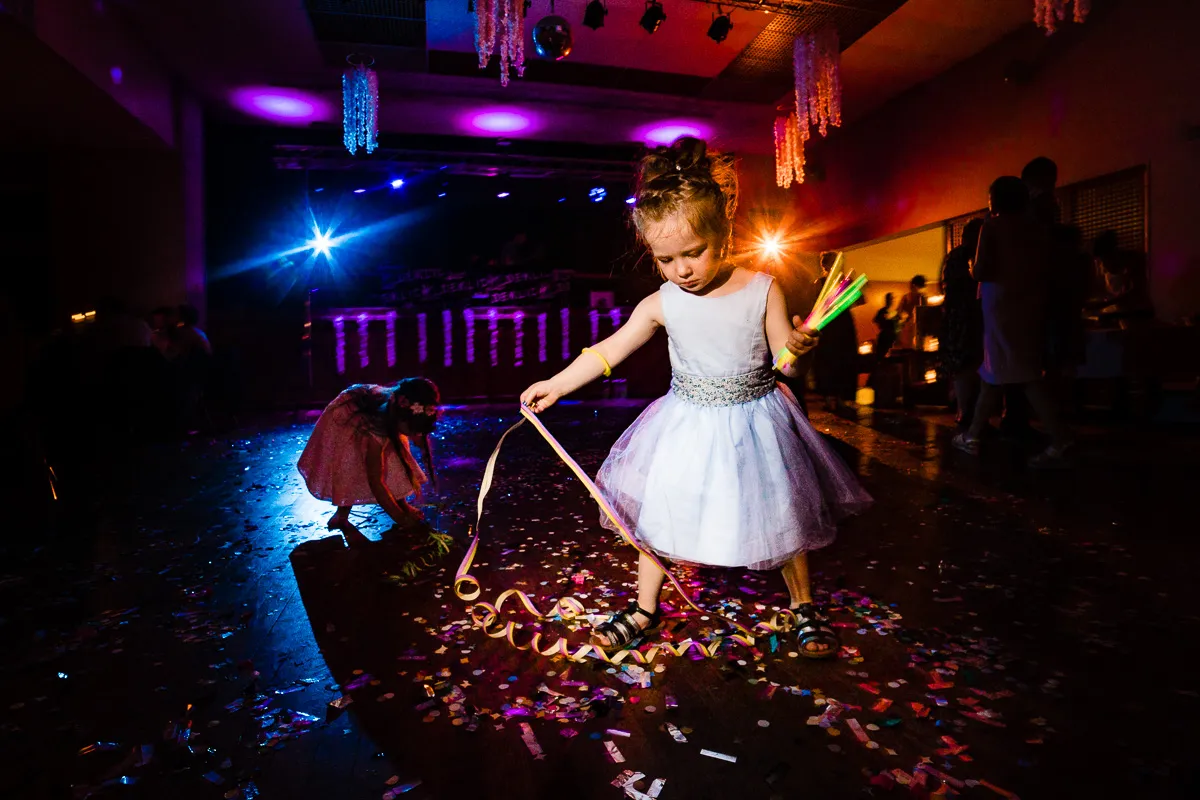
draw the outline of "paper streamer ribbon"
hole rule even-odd
[[[478,550],[484,503],[493,483],[495,467],[506,437],[528,421],[583,484],[624,541],[653,561],[687,604],[697,611],[721,617],[736,630],[731,636],[714,638],[708,645],[688,638],[676,645],[663,642],[651,645],[645,653],[632,649],[623,649],[610,656],[599,647],[586,642],[573,651],[562,636],[543,650],[541,632],[535,632],[523,645],[514,638],[519,625],[512,620],[502,621],[500,611],[507,600],[514,598],[532,615],[540,619],[558,618],[568,621],[584,614],[584,605],[574,597],[558,598],[547,613],[540,612],[527,594],[517,589],[506,589],[491,603],[484,601],[474,603],[470,610],[472,619],[490,638],[504,638],[516,650],[532,650],[543,656],[560,655],[574,661],[581,661],[590,655],[615,665],[627,658],[639,664],[651,663],[661,652],[679,657],[692,650],[710,658],[717,654],[722,643],[727,640],[749,647],[756,643],[752,631],[723,615],[700,608],[677,579],[655,554],[635,539],[598,487],[527,406],[521,405],[521,418],[502,434],[486,464],[477,501],[477,516],[471,543],[455,574],[454,590],[459,599],[475,602],[482,594],[481,582],[469,573]],[[786,610],[775,614],[770,622],[759,622],[754,628],[769,633],[790,629],[796,622],[794,615]]]

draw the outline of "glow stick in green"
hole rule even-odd
[[[837,301],[845,292],[849,291],[850,287],[853,282],[853,273],[848,271],[839,281],[836,286],[824,299],[820,306],[815,306],[809,317],[817,321],[831,308],[835,305]]]
[[[860,275],[837,300],[832,308],[817,321],[815,326],[810,318],[805,324],[809,327],[819,331],[838,314],[847,309],[861,298],[861,289],[867,281],[867,276]],[[780,371],[796,362],[797,356],[785,347],[777,355],[773,368]]]
[[[827,301],[827,307],[812,315],[806,323],[811,327],[816,327],[834,311],[846,296],[856,291],[860,291],[867,281],[866,275],[860,275],[856,279]]]
[[[857,288],[847,292],[841,296],[831,310],[814,325],[806,322],[807,327],[819,332],[836,316],[861,298],[861,292]],[[780,371],[796,362],[797,356],[785,347],[776,358],[773,368]]]
[[[834,263],[831,267],[824,284],[813,306],[813,310],[821,308],[822,304],[828,296],[834,286],[838,285],[840,277],[840,267],[843,256],[839,251]]]
[[[830,321],[850,307],[861,298],[861,292],[857,289],[847,293],[830,311],[814,328],[818,331],[822,330]]]

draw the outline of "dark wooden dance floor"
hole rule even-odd
[[[449,580],[461,556],[484,460],[514,415],[507,407],[453,410],[442,431],[443,493],[430,499],[429,517],[457,539],[451,554],[413,581],[398,575],[415,542],[388,532],[381,515],[355,515],[372,544],[349,551],[323,529],[330,509],[309,497],[293,467],[312,423],[281,422],[220,439],[146,448],[104,468],[94,524],[50,542],[37,527],[8,527],[0,580],[0,798],[620,798],[622,770],[642,773],[627,796],[658,789],[661,800],[724,798],[1197,796],[1200,680],[1188,653],[1199,630],[1195,597],[1197,436],[1174,430],[1084,430],[1084,464],[1073,473],[1031,474],[1020,467],[1018,447],[998,440],[979,463],[950,450],[947,418],[877,412],[871,417],[812,415],[878,500],[871,512],[846,524],[837,543],[812,559],[820,595],[831,607],[846,648],[836,662],[797,659],[794,638],[760,637],[755,648],[726,643],[713,658],[661,656],[645,672],[519,652],[473,627]],[[542,608],[567,591],[599,611],[625,604],[633,555],[599,528],[596,507],[528,425],[511,438],[499,465],[476,570],[486,600],[511,587],[528,592]],[[681,573],[706,606],[753,625],[785,600],[779,574],[703,569]],[[545,416],[548,426],[591,472],[639,406],[562,406]],[[712,641],[720,617],[679,613],[667,627],[668,641]],[[582,643],[585,627],[531,618],[512,605],[524,641],[532,630]]]

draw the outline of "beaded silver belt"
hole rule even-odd
[[[767,395],[776,388],[776,378],[771,368],[765,366],[751,372],[732,376],[716,377],[691,375],[673,371],[672,388],[676,395],[689,402],[703,406],[722,406],[735,405],[752,401]]]

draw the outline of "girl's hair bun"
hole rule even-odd
[[[634,208],[631,212],[635,226],[644,234],[646,223],[658,220],[678,210],[684,210],[695,230],[719,243],[726,252],[731,245],[732,226],[738,198],[737,176],[733,158],[726,154],[709,152],[706,141],[686,135],[669,146],[658,147],[644,155],[638,166]]]
[[[711,178],[711,163],[707,155],[707,146],[704,141],[693,137],[682,137],[669,146],[662,146],[654,149],[643,158],[639,171],[640,184],[646,185],[658,178],[673,175],[685,176],[694,179]]]

